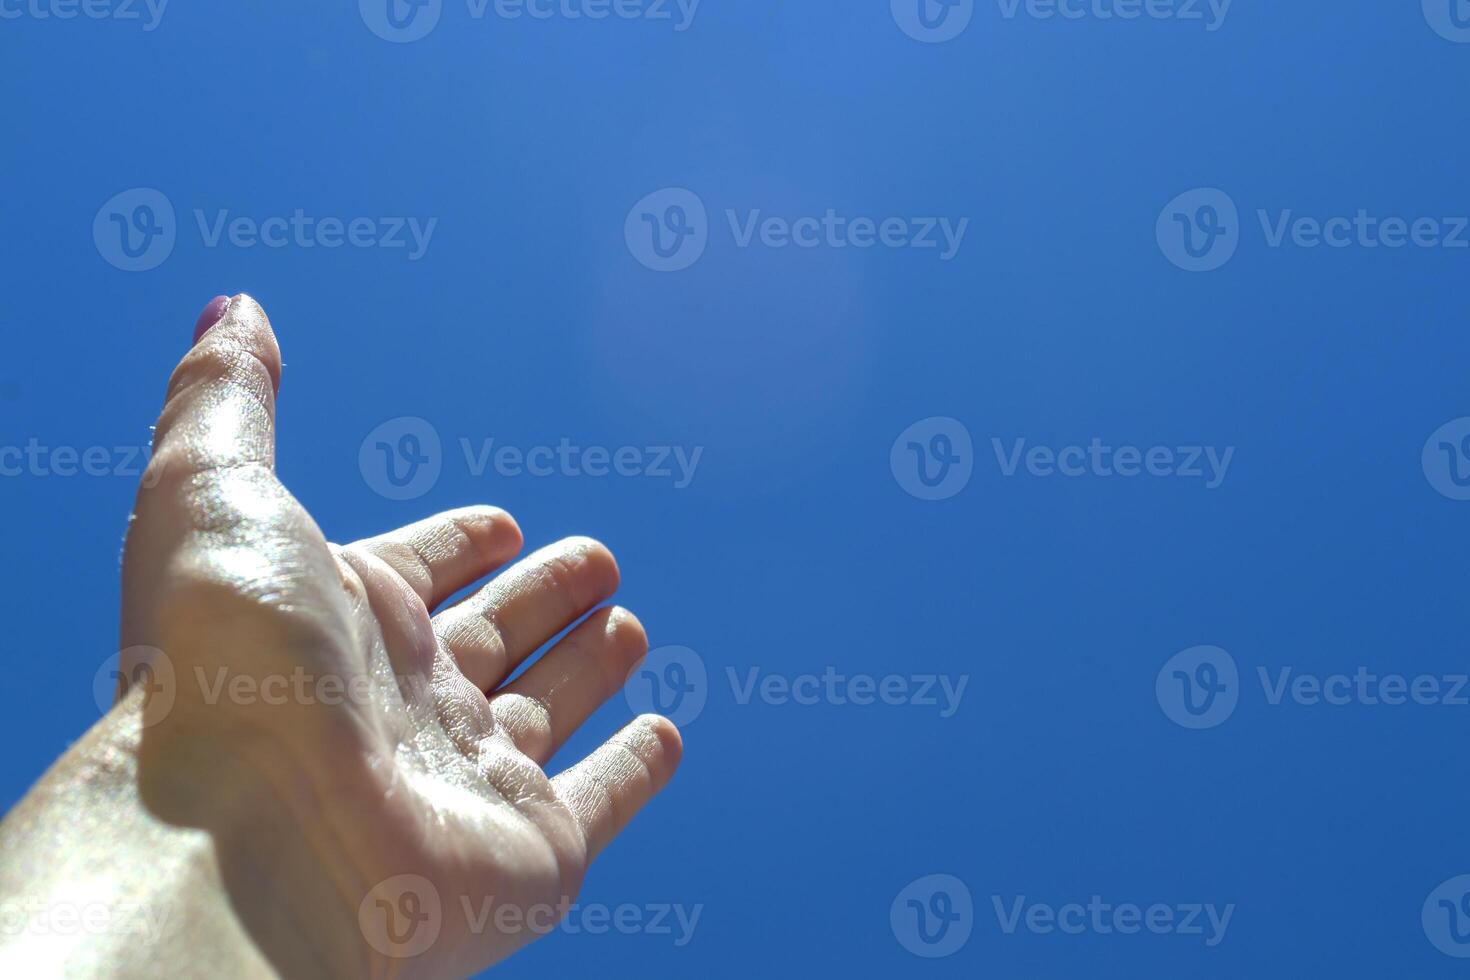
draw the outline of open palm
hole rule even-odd
[[[514,558],[522,541],[512,517],[492,507],[461,508],[346,547],[333,545],[274,475],[274,404],[280,377],[280,354],[265,314],[251,298],[238,295],[173,373],[127,542],[124,570],[123,677],[148,679],[123,694],[144,704],[139,766],[146,800],[166,821],[210,831],[231,902],[259,948],[282,974],[453,976],[481,970],[552,927],[578,890],[589,862],[671,777],[681,755],[680,735],[665,718],[641,716],[572,768],[551,779],[542,768],[573,731],[619,687],[648,646],[636,617],[616,607],[595,611],[513,681],[508,676],[532,653],[611,595],[619,583],[616,563],[604,546],[585,538],[562,540],[516,563],[467,598],[430,616],[449,597]],[[193,761],[188,790],[177,777],[181,759]]]

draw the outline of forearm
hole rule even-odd
[[[139,755],[142,743],[141,691],[135,691],[73,745],[0,825],[0,975],[154,977],[208,974],[223,977],[265,977],[276,973],[235,912],[224,883],[216,837],[208,830],[168,823],[145,804]]]

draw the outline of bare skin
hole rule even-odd
[[[173,372],[127,541],[124,564],[121,675],[129,682],[117,705],[61,758],[0,826],[0,905],[33,910],[0,935],[0,976],[454,977],[484,969],[549,930],[579,889],[590,862],[670,778],[682,755],[679,732],[663,717],[640,716],[584,760],[551,779],[543,769],[553,753],[622,682],[648,648],[643,628],[630,612],[598,607],[619,585],[617,563],[603,546],[585,537],[561,541],[518,561],[460,603],[440,609],[446,598],[513,560],[522,536],[511,516],[493,507],[462,508],[346,547],[331,544],[273,471],[280,352],[264,312],[242,294]],[[584,616],[588,617],[512,683],[507,677],[547,640]],[[489,901],[506,915],[466,916]],[[73,914],[102,927],[60,925]]]

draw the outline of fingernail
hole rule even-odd
[[[211,300],[199,315],[194,330],[194,343],[197,344],[202,337],[221,319],[230,301],[230,296],[220,295]]]

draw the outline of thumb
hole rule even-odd
[[[154,437],[152,469],[173,479],[190,477],[208,470],[254,464],[273,469],[275,441],[275,400],[281,376],[281,358],[277,341],[264,311],[250,296],[242,294],[229,299],[219,298],[209,304],[196,327],[196,344],[174,370]],[[218,320],[210,325],[207,320],[218,309]]]

